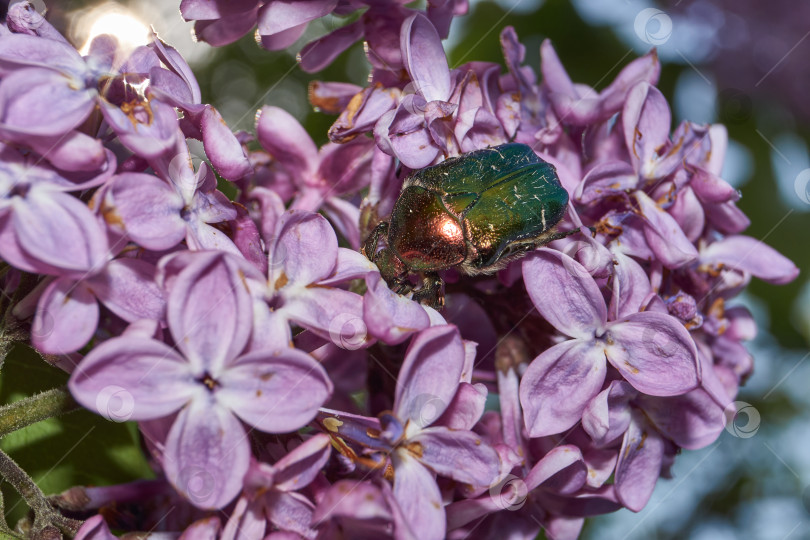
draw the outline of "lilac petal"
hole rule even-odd
[[[285,49],[291,46],[303,35],[306,30],[308,23],[303,23],[303,24],[287,29],[272,35],[264,35],[258,34],[260,38],[260,43],[263,48],[273,51]]]
[[[367,59],[374,69],[373,76],[374,82],[379,82],[388,88],[397,84],[393,81],[399,80],[404,77],[396,72],[402,73],[404,67],[401,49],[402,29],[403,22],[413,11],[403,7],[401,2],[396,2],[383,4],[371,3],[371,9],[364,14],[365,39],[368,44],[365,51]]]
[[[221,523],[219,518],[215,516],[210,516],[196,521],[184,529],[183,533],[179,536],[177,540],[218,540],[219,534],[221,527]]]
[[[697,251],[693,244],[688,240],[675,219],[662,209],[647,195],[640,190],[633,193],[637,201],[642,215],[645,220],[644,233],[650,248],[667,268],[678,268],[696,259],[698,255]]]
[[[69,194],[49,190],[32,188],[25,199],[17,198],[13,199],[13,207],[12,222],[17,234],[17,238],[28,254],[48,264],[70,271],[90,271],[99,269],[107,259],[107,237],[95,217],[84,203]]]
[[[493,440],[500,442],[512,449],[518,449],[523,445],[524,431],[523,413],[520,406],[519,393],[519,381],[517,372],[514,368],[510,368],[505,371],[501,369],[496,371],[499,401],[501,412],[499,420],[500,424],[497,429],[499,433]],[[502,441],[497,440],[502,437]]]
[[[622,507],[616,495],[614,485],[610,484],[601,487],[594,490],[584,490],[575,497],[567,497],[544,498],[544,503],[550,508],[567,515],[585,517],[592,516],[614,512]]]
[[[441,494],[432,473],[417,460],[405,451],[395,451],[392,456],[395,474],[393,493],[404,516],[405,521],[416,538],[424,540],[442,540],[445,536],[446,525],[445,514]]]
[[[477,487],[489,487],[495,480],[499,472],[500,459],[494,448],[482,440],[480,435],[467,430],[453,430],[443,427],[434,427],[421,430],[417,435],[408,439],[407,445],[408,451],[414,452],[421,463],[427,466],[439,475],[452,478],[457,481]]]
[[[581,532],[585,522],[585,519],[581,517],[574,517],[574,518],[563,516],[550,515],[545,521],[544,530],[547,536],[556,540],[576,540],[580,538]]]
[[[75,540],[117,540],[117,537],[112,534],[109,528],[101,515],[96,515],[85,521],[76,533]]]
[[[263,275],[267,275],[268,265],[268,259],[264,249],[259,231],[256,223],[250,215],[247,209],[241,205],[234,204],[233,206],[237,212],[237,217],[233,220],[229,220],[228,224],[231,231],[232,240],[244,258],[252,263]]]
[[[640,82],[645,82],[653,86],[657,84],[660,75],[661,65],[657,55],[656,49],[652,48],[646,55],[634,60],[624,67],[611,84],[601,92],[601,96],[605,103],[604,108],[617,113],[628,98],[628,93]]]
[[[626,432],[631,420],[631,411],[629,405],[629,401],[638,395],[631,385],[624,381],[612,381],[608,387],[593,398],[584,410],[582,417],[582,426],[597,446],[605,446],[612,442]]]
[[[520,386],[520,401],[524,411],[524,420],[530,437],[538,437],[559,433],[575,425],[589,401],[601,388],[607,372],[603,351],[592,342],[576,340],[569,340],[552,347],[533,360],[524,374]]]
[[[584,267],[567,255],[558,251],[542,248],[525,259],[522,265],[524,279],[527,291],[538,311],[551,325],[561,332],[573,337],[587,339],[603,328],[607,319],[607,310],[604,299],[596,283]]]
[[[412,169],[418,169],[423,168],[431,164],[439,154],[440,150],[433,142],[428,130],[424,129],[418,129],[409,133],[395,135],[391,140],[391,144],[393,151],[403,164]]]
[[[251,191],[249,196],[250,200],[257,202],[259,206],[258,215],[261,229],[260,230],[263,240],[269,249],[277,236],[276,230],[281,217],[285,211],[284,202],[275,191],[262,187],[256,187]]]
[[[574,85],[562,64],[550,40],[546,38],[541,45],[541,69],[543,77],[543,83],[554,93],[571,96],[572,97],[578,97]]]
[[[289,211],[283,216],[278,233],[278,240],[270,253],[271,277],[271,285],[278,289],[288,282],[304,285],[315,283],[330,276],[335,268],[338,252],[337,240],[333,229],[323,216],[309,212]]]
[[[525,498],[526,493],[525,488],[514,480],[512,484],[504,484],[502,491],[491,496],[467,499],[451,502],[446,508],[447,528],[452,531],[478,520],[485,518],[489,515],[512,507],[515,501]],[[525,538],[534,538],[535,534],[530,534]]]
[[[273,467],[275,471],[275,488],[284,491],[291,491],[299,489],[310,484],[321,471],[329,458],[331,450],[330,437],[325,434],[321,433],[315,435],[293,450],[277,462]]]
[[[266,350],[274,351],[292,346],[292,334],[289,322],[283,311],[271,310],[266,301],[259,298],[254,298],[253,307],[253,329],[247,350],[251,351]]]
[[[678,320],[669,315],[651,312],[643,312],[630,315],[622,320],[610,324],[606,335],[608,344],[605,350],[605,355],[608,359],[636,389],[646,394],[657,396],[670,396],[683,394],[697,387],[700,380],[700,371],[695,344],[690,334]]]
[[[226,2],[219,0],[181,0],[180,7],[181,14],[185,20],[189,21],[194,20],[209,20],[221,18],[233,14],[243,14],[243,12],[250,11],[256,5],[258,0],[230,0]]]
[[[644,300],[651,291],[650,281],[644,269],[633,259],[619,252],[614,252],[614,259],[616,263],[614,269],[614,278],[612,284],[613,294],[611,298],[610,309],[611,315],[618,319],[639,311]]]
[[[319,502],[312,517],[312,526],[318,526],[327,521],[339,517],[362,520],[373,520],[390,521],[392,517],[385,499],[379,488],[370,482],[366,481],[343,479],[336,482],[326,490]]]
[[[473,385],[467,382],[461,382],[452,401],[442,415],[436,422],[436,425],[440,425],[455,430],[469,430],[473,428],[483,414],[486,402],[487,392],[486,386],[481,383]]]
[[[431,22],[423,15],[417,13],[411,16],[403,22],[400,35],[400,42],[401,52],[405,67],[418,92],[429,102],[434,101],[447,101],[451,93],[451,81],[446,57],[439,35]]]
[[[25,143],[38,153],[42,155],[46,155],[49,162],[61,170],[86,172],[99,170],[108,160],[108,152],[99,140],[75,130],[56,137],[49,136],[39,137],[25,137]]]
[[[729,320],[729,325],[727,330],[725,336],[729,338],[743,341],[747,341],[755,339],[757,332],[757,325],[752,315],[748,309],[743,306],[735,306],[725,309],[725,317]]]
[[[390,345],[401,343],[411,334],[430,326],[430,320],[424,309],[417,303],[405,297],[392,292],[381,278],[379,272],[371,272],[366,276],[367,292],[364,297],[363,310],[363,319],[371,335]]]
[[[202,181],[198,180],[201,189],[195,194],[192,201],[190,210],[198,220],[210,224],[231,221],[237,218],[238,213],[233,203],[221,192],[215,189],[208,190],[204,188],[209,181],[215,183],[215,177],[208,167],[202,164],[198,173],[199,177],[206,178]],[[188,221],[193,218],[187,218]]]
[[[263,500],[249,501],[246,495],[242,495],[237,501],[232,510],[223,530],[219,540],[239,540],[243,538],[265,538],[266,529],[268,525],[267,520],[264,514]]]
[[[724,180],[717,176],[702,168],[698,167],[695,170],[689,184],[699,198],[703,201],[714,203],[720,203],[739,200],[740,196],[739,192]]]
[[[316,111],[320,111],[329,114],[341,114],[349,105],[353,97],[357,94],[374,88],[364,89],[354,84],[341,82],[325,82],[316,80],[309,83],[308,94],[310,103]]]
[[[697,449],[702,448],[714,442],[722,432],[725,426],[725,418],[723,409],[713,400],[707,392],[700,388],[682,396],[667,398],[653,398],[646,396],[641,396],[641,401],[644,412],[655,426],[666,436],[679,446],[688,449]]]
[[[577,492],[585,483],[587,471],[580,449],[573,445],[568,444],[555,447],[550,451],[538,462],[532,468],[524,479],[529,492],[542,485],[546,488],[552,488],[556,492],[565,494]]]
[[[228,180],[235,181],[242,178],[253,170],[241,145],[218,111],[210,106],[206,106],[205,111],[202,116],[201,129],[205,151],[217,173]]]
[[[733,201],[719,204],[704,203],[704,207],[707,219],[717,230],[725,234],[732,235],[737,234],[748,228],[751,223],[750,219],[739,209]]]
[[[455,135],[461,146],[462,150],[466,152],[491,146],[495,146],[508,142],[503,127],[497,117],[482,106],[474,110],[459,116],[455,128]]]
[[[463,336],[474,337],[477,344],[477,350],[480,354],[479,361],[490,356],[496,349],[499,338],[486,308],[465,294],[453,294],[446,295],[446,301],[443,314],[448,323],[456,325]]]
[[[375,146],[372,140],[368,138],[359,138],[340,144],[329,143],[323,146],[320,152],[321,161],[318,171],[321,180],[309,183],[324,192],[323,182],[330,184],[330,190],[323,196],[336,196],[351,193],[355,193],[368,185],[371,167]]]
[[[363,20],[358,20],[353,23],[343,26],[321,38],[311,42],[304,46],[298,56],[299,65],[306,73],[313,73],[321,70],[331,64],[334,59],[362,37],[364,33]]]
[[[293,349],[272,352],[262,351],[250,353],[237,359],[217,379],[221,386],[216,393],[217,401],[231,410],[244,421],[263,431],[275,433],[289,432],[301,428],[314,418],[318,408],[326,402],[333,390],[332,384],[322,366],[310,356]]]
[[[636,187],[638,183],[638,176],[630,165],[622,161],[615,161],[611,160],[597,165],[590,170],[577,187],[574,196],[579,201],[585,205],[609,196],[619,194]]]
[[[72,374],[69,384],[70,391],[77,401],[87,408],[96,411],[107,418],[118,421],[135,420],[147,420],[165,417],[183,406],[200,387],[193,379],[187,362],[172,349],[160,342],[140,337],[125,336],[106,341],[95,347],[81,362]]]
[[[4,73],[10,68],[15,68],[19,66],[31,66],[44,67],[68,74],[84,74],[86,70],[85,61],[73,46],[66,42],[40,38],[24,34],[11,34],[0,37],[0,67]]]
[[[162,67],[160,59],[153,49],[147,46],[139,46],[125,60],[119,69],[120,73],[129,73],[143,75],[147,75],[151,78],[156,73],[163,72],[174,76],[174,73]],[[116,39],[110,35],[101,35],[93,40],[91,47],[99,45],[100,50],[96,53],[91,49],[90,56],[97,54],[101,54],[104,62],[111,66],[119,47]],[[150,94],[152,89],[150,79]]]
[[[631,423],[625,435],[615,473],[615,484],[616,492],[621,503],[632,511],[638,512],[644,507],[651,496],[657,480],[660,474],[664,451],[664,442],[657,432],[642,420],[637,420]]]
[[[229,411],[217,405],[214,400],[205,395],[200,395],[179,412],[165,442],[164,470],[168,479],[181,494],[197,507],[205,509],[216,509],[224,507],[236,497],[242,489],[244,476],[248,469],[250,457],[250,446],[243,426]]]
[[[358,224],[360,220],[360,211],[356,204],[340,198],[335,197],[331,197],[325,201],[323,210],[333,224],[335,229],[344,238],[353,249],[359,249],[361,240]]]
[[[792,261],[761,241],[748,236],[736,235],[727,237],[720,241],[713,243],[701,252],[700,261],[704,264],[712,264],[725,265],[751,274],[770,283],[779,284],[789,283],[798,275],[799,270]]]
[[[618,449],[605,449],[591,448],[586,450],[583,456],[588,469],[587,486],[596,489],[602,487],[610,478],[613,474],[618,458]]]
[[[196,251],[221,251],[241,258],[242,254],[232,240],[221,230],[205,223],[198,219],[192,219],[187,223],[186,240],[189,250]]]
[[[201,254],[191,262],[175,279],[168,297],[167,310],[167,319],[175,343],[188,359],[196,373],[200,375],[206,371],[216,378],[225,364],[236,357],[246,344],[251,330],[252,302],[244,280],[244,273],[229,255],[215,252]]]
[[[199,85],[190,67],[181,54],[174,48],[165,43],[155,34],[154,39],[149,45],[155,52],[163,64],[170,70],[182,78],[190,90],[192,95],[191,102],[197,104],[201,103],[201,94]]]
[[[45,39],[68,43],[64,36],[38,12],[36,7],[32,3],[26,2],[21,2],[17,4],[11,4],[8,10],[6,21],[9,30],[16,33],[21,33],[38,36]]]
[[[129,237],[138,244],[148,249],[162,251],[173,247],[186,236],[186,224],[179,214],[185,205],[182,198],[166,183],[154,176],[140,173],[125,173],[118,176],[112,181],[107,203],[112,207],[103,215],[108,224],[122,226]]]
[[[74,171],[71,173],[60,173],[65,175],[54,174],[47,180],[54,189],[70,192],[81,191],[100,186],[105,183],[115,174],[117,165],[117,159],[115,155],[112,151],[105,149],[107,160],[97,168],[86,171]],[[48,169],[43,166],[40,170],[46,174]]]
[[[307,178],[314,174],[317,169],[319,161],[317,148],[311,138],[297,120],[284,110],[273,106],[264,106],[258,114],[256,126],[256,131],[259,142],[268,152],[292,174],[299,178]]]
[[[398,108],[389,110],[379,117],[373,127],[373,133],[376,144],[380,151],[392,157],[397,157],[393,148],[391,137],[392,135],[390,128],[397,114]],[[340,138],[334,138],[333,141],[340,142]]]
[[[393,135],[400,135],[424,128],[428,121],[427,114],[428,101],[418,93],[405,93],[397,107],[395,115],[389,127],[389,133]]]
[[[24,271],[49,275],[60,276],[65,273],[63,269],[48,264],[41,261],[27,253],[20,243],[19,239],[14,228],[11,214],[7,212],[4,215],[0,212],[0,257],[14,267]]]
[[[285,291],[283,313],[291,320],[325,339],[331,340],[335,345],[348,350],[354,350],[374,344],[368,335],[366,326],[362,318],[362,297],[350,291],[328,287],[304,288],[298,287],[291,291]]]
[[[314,506],[312,502],[304,496],[296,492],[284,492],[272,490],[265,494],[265,515],[270,523],[282,531],[293,532],[296,538],[314,538],[316,533],[310,527]],[[275,533],[264,537],[274,540],[279,533]],[[286,540],[289,536],[279,536],[278,540]]]
[[[119,108],[105,101],[101,101],[101,110],[105,119],[118,136],[121,143],[134,153],[147,159],[154,159],[171,150],[176,143],[178,131],[178,124],[177,115],[174,108],[155,99],[148,102],[149,112],[144,105],[139,105],[131,111],[126,113]]]
[[[669,210],[669,212],[680,226],[688,240],[694,243],[699,239],[702,233],[706,222],[706,218],[704,209],[691,187],[686,186],[678,192],[678,195]]]
[[[366,88],[356,94],[350,99],[345,107],[339,111],[340,115],[328,132],[330,140],[334,142],[344,142],[352,139],[372,129],[381,117],[396,106],[398,93],[391,89],[387,89],[378,84]]]
[[[64,133],[73,129],[83,122],[94,108],[94,101],[92,93],[74,89],[72,82],[60,73],[44,69],[24,69],[6,76],[0,85],[0,122],[18,131],[35,135],[51,135]]]
[[[407,351],[398,377],[393,410],[395,415],[402,420],[410,419],[425,427],[437,419],[450,404],[459,384],[464,362],[464,347],[457,328],[451,325],[433,327],[423,330],[413,339]]]
[[[377,267],[364,256],[357,251],[350,249],[339,247],[338,252],[337,263],[333,273],[330,277],[319,281],[319,285],[325,286],[329,286],[341,283],[345,283],[355,279],[363,278],[370,272],[377,272]]]
[[[267,36],[275,34],[309,22],[333,12],[337,4],[337,0],[275,0],[266,4],[260,11],[258,21],[258,30],[260,35]]]
[[[100,301],[109,309],[127,322],[134,322],[141,319],[163,320],[165,316],[165,298],[163,290],[157,285],[154,278],[156,270],[153,264],[137,259],[118,259],[107,264],[103,272],[86,281]]]
[[[238,13],[230,15],[214,20],[199,20],[194,24],[193,35],[197,40],[205,42],[214,47],[221,47],[232,43],[238,40],[250,31],[255,25],[258,12],[258,6],[249,13]]]
[[[658,89],[645,82],[635,85],[628,95],[622,113],[622,122],[624,131],[625,141],[636,169],[643,178],[660,178],[669,174],[671,170],[656,170],[659,151],[668,143],[671,120],[671,114],[666,99]]]
[[[77,351],[91,339],[97,327],[99,318],[99,310],[96,298],[84,282],[64,277],[52,282],[45,290],[39,300],[31,332],[32,343],[39,350],[48,354],[67,354]]]
[[[571,240],[562,251],[576,260],[595,278],[599,279],[608,277],[614,268],[614,256],[609,249],[596,240],[588,233],[583,233],[572,238]]]

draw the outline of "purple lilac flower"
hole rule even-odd
[[[180,11],[186,21],[195,21],[194,33],[197,38],[214,46],[221,46],[234,42],[256,27],[257,41],[267,50],[282,50],[294,44],[303,34],[310,22],[330,14],[345,16],[361,10],[359,18],[307,44],[299,55],[299,63],[305,71],[314,72],[325,68],[340,54],[361,39],[365,39],[368,58],[372,65],[394,72],[403,67],[395,37],[403,20],[417,10],[404,7],[404,0],[388,0],[380,2],[364,0],[309,0],[305,2],[292,2],[285,0],[242,0],[227,3],[204,0],[181,0]],[[453,16],[466,14],[468,7],[466,0],[430,0],[424,12],[441,32],[442,39],[447,37]]]
[[[88,408],[99,408],[106,388],[122,388],[132,399],[131,419],[140,420],[156,419],[177,413],[164,444],[163,464],[167,477],[177,489],[202,508],[220,508],[232,500],[242,489],[242,480],[248,468],[250,452],[247,436],[241,421],[264,431],[285,432],[301,427],[314,417],[317,406],[328,398],[333,387],[322,368],[308,356],[298,351],[244,350],[250,335],[252,314],[251,299],[242,277],[257,271],[224,254],[203,253],[190,260],[184,270],[172,277],[167,304],[167,321],[176,349],[158,340],[124,336],[112,339],[97,347],[83,360],[71,377],[71,392]],[[203,495],[192,495],[190,482],[199,471],[205,471],[209,489]]]
[[[300,124],[288,113],[281,108],[266,106],[257,116],[256,130],[259,143],[284,167],[284,174],[289,175],[297,194],[289,208],[314,212],[322,208],[337,229],[355,250],[360,248],[359,211],[358,206],[346,200],[345,195],[357,193],[367,185],[374,146],[373,140],[360,138],[341,145],[330,143],[318,150],[312,140]]]
[[[683,394],[697,387],[700,380],[700,370],[694,343],[683,325],[671,316],[654,313],[635,313],[608,323],[607,308],[599,288],[584,267],[563,253],[547,249],[542,249],[523,263],[524,279],[528,292],[540,314],[560,332],[573,338],[557,344],[532,361],[521,382],[521,404],[526,416],[526,426],[531,436],[536,437],[558,433],[571,427],[580,419],[585,406],[602,387],[607,373],[604,359],[637,389],[650,395],[667,396]]]
[[[338,437],[349,438],[376,450],[381,455],[363,457],[383,467],[390,461],[394,476],[393,493],[411,532],[418,537],[443,539],[446,528],[441,492],[432,474],[450,477],[459,482],[479,487],[488,487],[498,474],[498,454],[476,434],[468,430],[475,420],[466,424],[461,422],[461,429],[450,429],[444,422],[453,424],[453,417],[467,408],[455,399],[460,383],[469,381],[470,372],[466,366],[464,346],[456,329],[451,326],[438,326],[421,331],[412,341],[401,369],[393,411],[380,414],[380,419],[350,419],[338,414],[332,416],[327,412],[319,421]],[[369,429],[363,424],[379,426]]]
[[[314,505],[308,499],[297,492],[312,482],[326,463],[330,455],[330,438],[324,434],[318,434],[304,442],[271,466],[267,464],[254,462],[245,479],[246,493],[238,502],[234,511],[224,529],[222,539],[249,537],[263,538],[268,523],[280,530],[298,534],[306,538],[315,538],[317,533],[311,527]]]

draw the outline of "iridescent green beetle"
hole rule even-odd
[[[466,275],[491,274],[535,248],[568,234],[554,234],[554,228],[564,215],[568,202],[568,194],[561,184],[553,166],[537,157],[529,146],[516,142],[469,153],[414,172],[406,179],[389,221],[380,223],[370,234],[361,252],[378,266],[382,276],[393,291],[403,295],[414,289],[408,277],[415,273],[421,277],[421,287],[414,292],[413,299],[439,309],[444,305],[443,282],[437,272],[454,267]],[[386,237],[386,247],[378,251],[380,237]]]

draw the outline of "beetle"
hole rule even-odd
[[[556,234],[555,227],[565,214],[569,196],[561,184],[554,166],[538,157],[528,145],[517,143],[508,144],[474,151],[413,172],[406,178],[389,220],[379,223],[368,236],[360,251],[379,268],[382,277],[394,292],[404,294],[413,291],[413,299],[440,310],[444,305],[443,282],[438,271],[454,268],[467,275],[492,274],[535,248],[578,231]],[[421,287],[415,291],[409,277],[415,274],[421,277]],[[383,237],[387,246],[378,251],[378,243]]]

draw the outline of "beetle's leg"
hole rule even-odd
[[[364,243],[361,249],[361,253],[369,259],[369,260],[374,261],[374,257],[377,251],[378,244],[380,237],[388,235],[389,222],[381,222],[374,228]]]
[[[397,280],[394,286],[389,287],[397,294],[402,295],[407,294],[412,291],[413,287],[410,282],[406,279],[401,280]]]
[[[580,232],[581,228],[576,228],[569,231],[562,232],[553,234],[543,239],[542,244],[544,245],[553,241],[565,238],[572,235]]]
[[[442,310],[445,300],[443,290],[444,283],[441,277],[435,272],[424,273],[422,280],[422,284],[420,289],[414,292],[413,296],[413,300],[429,306],[437,310]]]

